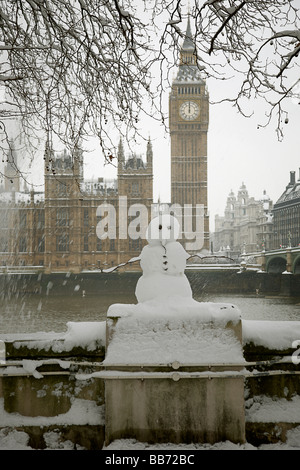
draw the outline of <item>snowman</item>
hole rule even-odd
[[[169,214],[165,214],[157,217],[152,220],[149,225],[146,232],[146,237],[148,244],[143,249],[140,256],[140,264],[144,274],[138,280],[135,293],[138,302],[142,302],[155,299],[178,296],[192,298],[192,293],[191,288],[188,280],[184,272],[189,255],[177,240],[180,232],[180,226],[178,220]]]

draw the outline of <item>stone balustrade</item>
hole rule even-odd
[[[5,345],[5,358],[0,361],[0,427],[25,431],[30,436],[29,445],[40,450],[46,447],[48,434],[57,433],[61,442],[68,440],[74,444],[74,448],[101,449],[112,439],[122,437],[122,433],[111,433],[113,405],[117,402],[106,403],[110,393],[122,399],[125,381],[108,380],[109,367],[105,366],[106,324],[100,323],[81,323],[69,325],[67,333],[57,334],[46,333],[27,335],[4,335],[0,336],[1,346]],[[237,440],[244,440],[254,445],[266,443],[284,442],[289,431],[300,426],[300,380],[297,350],[291,345],[300,335],[300,322],[263,322],[242,320],[242,347],[245,364],[237,373],[241,373],[243,394],[240,421],[244,427]],[[181,383],[181,393],[172,397],[171,404],[178,412],[182,422],[185,409],[188,417],[194,400],[201,407],[197,394],[197,379],[190,390],[183,375],[196,372],[198,367],[192,369],[182,368],[179,362],[156,370],[158,374],[163,372],[169,374],[161,380],[155,378],[150,388],[150,397],[165,393],[165,403],[167,407],[171,395]],[[159,440],[195,440],[195,432],[175,433],[175,427],[173,433],[165,434],[157,429],[151,434],[153,442],[156,434]],[[220,397],[217,384],[219,378],[213,374],[224,373],[224,369],[205,367],[206,374],[211,374],[206,383]],[[145,391],[146,380],[138,375],[155,372],[139,365],[131,371],[139,377],[130,383]],[[218,402],[204,400],[202,417],[216,414],[216,410],[208,407]],[[208,442],[220,438],[198,433],[198,438]],[[120,402],[117,407],[119,412],[134,412],[134,407],[125,408]],[[137,432],[136,436],[146,440],[150,433]],[[226,390],[226,380],[236,380],[224,377],[221,389]],[[231,414],[224,417],[230,424]],[[111,373],[116,374],[116,367],[112,367]],[[198,380],[198,390],[203,390],[203,381],[200,389]],[[131,403],[128,397],[124,403]],[[199,374],[205,370],[198,368]],[[192,421],[186,420],[185,426]],[[119,415],[114,412],[116,420]],[[133,437],[135,432],[131,427]]]

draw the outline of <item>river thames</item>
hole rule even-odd
[[[0,334],[47,332],[66,332],[66,322],[76,322],[105,321],[109,305],[116,303],[137,303],[133,289],[126,293],[93,294],[77,293],[69,293],[65,295],[47,294],[22,294],[15,293],[0,300]],[[242,319],[253,320],[300,321],[300,298],[290,297],[253,295],[244,296],[235,294],[228,295],[204,294],[200,296],[194,296],[195,300],[202,302],[211,302],[232,303],[240,309]]]

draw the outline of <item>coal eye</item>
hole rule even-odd
[[[163,229],[162,228],[162,225],[159,225],[159,230]]]

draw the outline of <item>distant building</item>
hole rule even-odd
[[[121,141],[118,150],[118,175],[116,180],[107,181],[101,178],[95,181],[84,181],[83,176],[83,163],[82,152],[79,151],[72,156],[65,151],[56,155],[47,147],[45,153],[45,169],[44,173],[45,183],[45,191],[41,193],[30,191],[20,191],[19,184],[12,183],[9,192],[5,186],[0,193],[0,266],[43,266],[45,272],[64,271],[79,272],[83,270],[91,270],[110,267],[122,263],[139,254],[145,242],[141,237],[132,238],[127,236],[128,224],[137,219],[139,204],[146,208],[147,214],[143,217],[150,220],[153,193],[152,146],[150,140],[147,145],[145,161],[140,155],[131,155],[126,159]],[[107,227],[104,231],[111,230],[108,236],[98,237],[97,226],[101,220],[105,222],[107,216]],[[110,220],[110,211],[115,215],[114,220]],[[11,164],[6,167],[11,173]],[[97,209],[100,205],[102,209],[100,213]],[[120,200],[124,206],[120,209]]]
[[[238,192],[236,197],[232,190],[227,199],[224,216],[215,215],[215,231],[213,235],[213,252],[223,251],[237,256],[244,252],[253,252],[258,250],[271,248],[272,228],[273,223],[272,216],[272,202],[265,191],[261,199],[257,200],[249,196],[248,191],[244,183],[243,183]]]
[[[273,239],[273,248],[276,249],[281,247],[294,246],[300,246],[300,170],[299,173],[299,178],[296,182],[295,171],[290,171],[290,180],[283,193],[274,205],[273,212],[274,216]]]

